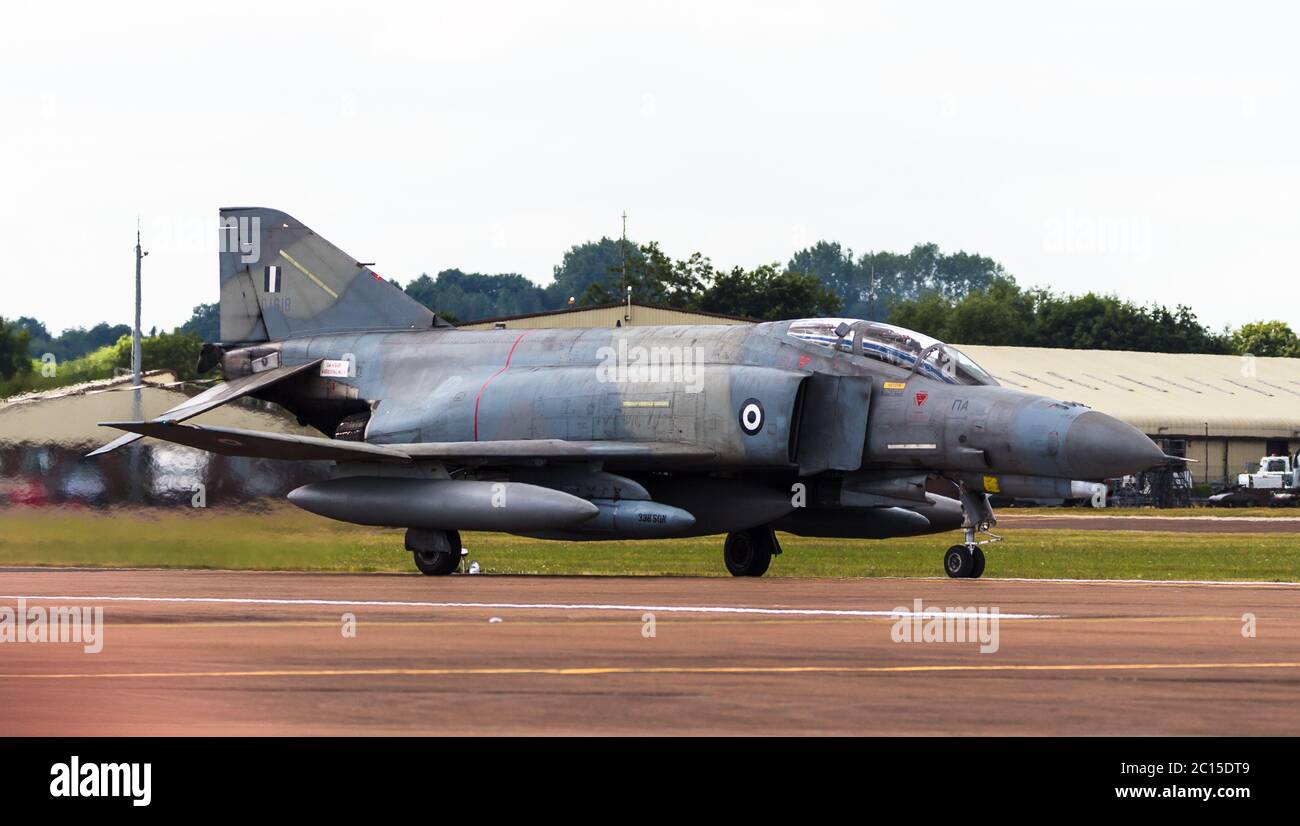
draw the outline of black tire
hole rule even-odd
[[[458,531],[450,529],[447,533],[453,559],[451,562],[451,568],[450,573],[459,571],[462,560],[462,550],[461,537]]]
[[[977,578],[981,577],[985,569],[986,560],[984,552],[978,546],[972,549],[973,565],[969,578]]]
[[[448,575],[458,570],[461,560],[461,541],[458,531],[446,531],[449,546],[450,550],[445,552],[417,550],[412,551],[416,567],[424,574],[430,576],[441,576]]]
[[[724,561],[728,571],[734,576],[761,577],[767,570],[777,546],[774,532],[767,528],[758,528],[747,531],[730,533],[724,545]]]
[[[945,553],[944,562],[945,573],[951,578],[970,578],[974,565],[974,557],[969,548],[963,545],[954,545]]]
[[[458,567],[459,555],[448,552],[413,551],[413,556],[416,566],[422,574],[429,576],[436,576],[449,575]]]

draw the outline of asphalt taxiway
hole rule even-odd
[[[28,568],[0,570],[0,607],[102,606],[103,649],[91,655],[76,643],[0,642],[0,735],[289,734],[892,734],[1155,735],[1300,734],[1300,583],[1177,583],[1033,580],[519,577]],[[997,650],[981,654],[979,642],[898,642],[896,610],[914,611],[919,606],[958,618],[983,608],[999,610]]]

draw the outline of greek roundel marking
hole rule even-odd
[[[764,423],[764,411],[760,402],[755,398],[748,398],[741,406],[739,413],[739,422],[742,429],[747,435],[754,435],[760,432]]]

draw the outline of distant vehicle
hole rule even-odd
[[[1300,488],[1300,451],[1294,456],[1266,456],[1260,460],[1258,472],[1239,474],[1238,481],[1239,486],[1251,488],[1272,489]]]
[[[1213,506],[1226,507],[1239,507],[1264,506],[1279,507],[1300,505],[1300,450],[1293,456],[1280,455],[1264,456],[1259,463],[1259,471],[1239,474],[1236,487],[1217,493],[1209,498],[1208,503]]]
[[[130,433],[92,453],[99,456],[145,435],[232,456],[334,461],[334,478],[302,486],[288,496],[297,507],[341,521],[407,529],[406,546],[423,574],[449,574],[460,567],[460,530],[490,530],[569,541],[727,535],[722,560],[734,576],[761,576],[780,549],[775,530],[814,537],[889,538],[964,530],[964,541],[944,553],[944,570],[950,577],[979,577],[986,561],[976,536],[997,524],[987,495],[1048,499],[1070,498],[1079,485],[1164,464],[1169,457],[1137,428],[1083,405],[1008,389],[955,348],[918,332],[862,319],[818,318],[735,325],[656,326],[603,329],[459,330],[285,212],[236,207],[221,211],[220,344],[205,344],[199,371],[221,365],[226,381],[151,421],[105,423]],[[182,424],[186,420],[244,395],[277,403],[323,434],[311,437]],[[934,475],[956,484],[958,498],[930,494],[924,485]]]

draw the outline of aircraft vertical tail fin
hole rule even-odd
[[[286,213],[266,208],[227,208],[220,210],[220,338],[227,345],[334,332],[426,329],[441,323],[431,311],[382,278],[366,264],[353,258]]]

